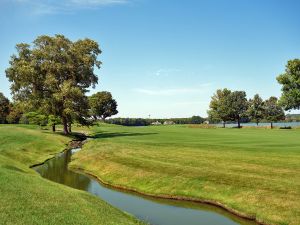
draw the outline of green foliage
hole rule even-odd
[[[15,101],[15,103],[11,103],[10,106],[9,115],[7,117],[7,122],[11,124],[18,124],[23,114],[23,109],[20,103],[16,103]]]
[[[208,113],[210,120],[215,121],[223,121],[225,127],[225,122],[228,121],[237,121],[238,123],[238,127],[240,127],[240,122],[243,117],[246,117],[246,112],[248,108],[248,102],[246,97],[246,93],[243,91],[235,91],[233,92],[225,88],[225,89],[221,90],[221,89],[217,90],[215,94],[212,97],[210,104],[210,108],[208,112]]]
[[[152,119],[132,118],[115,118],[109,119],[105,121],[106,123],[119,125],[128,126],[147,126],[154,122],[159,122],[162,124],[167,121],[168,122],[169,121],[170,123],[173,122],[176,124],[202,124],[205,120],[205,119],[199,116],[192,116],[194,117],[186,118],[180,118],[160,119]]]
[[[292,60],[289,60],[286,66],[285,73],[282,74],[277,77],[277,81],[282,85],[282,95],[280,99],[280,103],[284,108],[285,110],[296,109],[300,109],[300,59],[296,59]]]
[[[225,88],[226,89],[218,89],[214,95],[212,96],[211,101],[209,107],[208,113],[210,120],[215,121],[223,121],[224,123],[231,120],[231,116],[229,111],[230,105],[229,97],[231,93],[231,91]]]
[[[189,118],[171,118],[170,120],[174,122],[176,124],[202,124],[205,120],[205,119],[199,116],[193,116]],[[152,122],[158,121],[156,120]]]
[[[6,123],[7,121],[7,117],[9,113],[9,100],[3,95],[4,94],[0,92],[0,123]]]
[[[95,118],[95,119],[100,118],[103,120],[104,120],[108,117],[110,117],[117,114],[118,113],[117,108],[117,104],[116,100],[112,98],[112,96],[110,92],[102,91],[104,92],[98,92],[89,97],[90,114]]]
[[[48,117],[46,115],[40,114],[36,112],[29,112],[22,115],[21,122],[27,124],[32,124],[42,126],[46,126],[48,123]]]
[[[278,100],[277,98],[272,96],[267,100],[265,101],[264,106],[264,117],[267,121],[271,122],[271,128],[273,128],[272,125],[273,122],[278,122],[276,121],[284,120],[285,119],[285,115],[284,111],[280,105],[278,104]]]
[[[96,59],[101,52],[97,43],[89,39],[80,40],[73,42],[62,35],[56,35],[53,37],[43,35],[35,39],[32,46],[23,43],[17,45],[17,55],[12,56],[10,62],[10,66],[6,71],[6,75],[11,83],[11,89],[15,100],[26,102],[26,108],[31,109],[38,110],[47,115],[51,114],[60,117],[64,125],[64,132],[68,134],[67,123],[84,118],[88,113],[88,101],[85,94],[90,86],[93,86],[97,83],[98,79],[94,72],[94,67],[100,68],[101,62]]]
[[[126,126],[146,126],[150,125],[150,121],[146,119],[138,118],[114,118],[104,121],[107,123],[119,125]]]
[[[240,124],[241,118],[246,117],[246,112],[248,108],[248,102],[246,96],[246,92],[244,91],[233,91],[229,96],[229,109],[231,120],[239,122],[238,123],[238,127],[240,127]]]
[[[251,120],[255,121],[257,124],[264,118],[265,110],[264,106],[264,102],[261,97],[257,94],[256,94],[253,99],[250,99],[249,102],[249,107],[247,113]]]

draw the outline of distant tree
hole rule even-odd
[[[24,120],[25,122],[26,120],[29,124],[33,124],[41,126],[39,127],[46,126],[48,123],[48,119],[46,115],[40,114],[36,112],[30,112],[23,114]]]
[[[10,106],[9,115],[7,117],[7,122],[11,124],[15,124],[19,123],[20,120],[23,114],[23,110],[22,106],[18,103],[11,103]]]
[[[247,113],[251,120],[255,121],[257,125],[258,125],[260,121],[264,118],[264,102],[261,97],[257,94],[256,94],[253,99],[250,99],[249,102],[249,107]]]
[[[193,116],[189,119],[191,120],[187,122],[190,122],[192,124],[200,124],[204,122],[204,119],[202,117],[198,116]]]
[[[52,127],[52,132],[55,132],[56,130],[56,125],[60,123],[60,118],[56,116],[52,115],[49,115],[48,118],[48,125]]]
[[[232,117],[231,118],[230,105],[230,99],[231,91],[225,88],[226,89],[218,89],[214,95],[212,96],[211,101],[209,107],[208,113],[210,120],[215,121],[222,121],[223,123],[223,127],[225,127],[225,125],[226,121],[230,121]]]
[[[9,107],[10,103],[8,99],[9,98],[7,98],[3,95],[4,94],[0,92],[0,123],[6,123],[7,121],[7,117],[9,113]]]
[[[117,108],[117,104],[116,100],[112,98],[112,96],[110,92],[102,91],[104,92],[98,92],[89,97],[89,103],[91,114],[94,118],[95,119],[100,118],[103,120],[104,120],[108,117],[110,117],[117,114],[118,113]]]
[[[273,129],[273,122],[278,122],[276,121],[284,120],[285,118],[284,110],[282,108],[278,103],[278,99],[277,98],[272,96],[267,100],[265,101],[264,106],[264,118],[271,123],[271,129]]]
[[[231,92],[229,96],[229,105],[228,109],[230,117],[230,119],[237,122],[238,124],[238,128],[240,128],[241,119],[244,117],[246,117],[246,112],[248,108],[248,102],[246,96],[246,92],[244,91],[233,91],[235,92]]]
[[[286,110],[296,109],[300,109],[300,59],[289,60],[286,66],[285,73],[282,74],[277,77],[277,81],[282,85],[282,95],[280,99],[280,103],[284,108]]]
[[[69,134],[68,124],[74,120],[83,121],[88,114],[88,101],[85,94],[90,86],[93,86],[97,83],[98,79],[94,72],[94,67],[100,68],[101,62],[96,59],[101,52],[98,45],[95,41],[88,39],[80,40],[73,42],[62,35],[55,35],[54,37],[46,36],[40,36],[33,42],[33,46],[24,43],[16,45],[17,51],[17,55],[12,56],[10,62],[10,66],[6,71],[6,75],[11,83],[11,89],[15,100],[26,102],[29,108],[37,110],[47,115],[53,115],[59,117],[62,122],[65,134]]]

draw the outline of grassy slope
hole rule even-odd
[[[139,224],[136,220],[114,208],[90,194],[63,186],[46,180],[42,178],[28,166],[37,163],[42,162],[56,153],[63,150],[70,139],[61,135],[56,135],[49,133],[40,131],[34,127],[23,126],[12,126],[0,125],[0,224],[85,224],[113,224],[117,225],[122,224]]]
[[[200,129],[181,126],[130,128],[115,126],[103,126],[97,129],[99,139],[92,140],[85,145],[82,151],[75,155],[70,167],[83,169],[98,176],[102,180],[111,184],[125,187],[146,193],[158,195],[172,195],[214,200],[222,203],[229,207],[256,217],[261,221],[273,224],[300,224],[300,130],[228,129]]]

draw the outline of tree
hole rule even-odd
[[[53,115],[49,115],[48,118],[48,125],[52,127],[52,132],[55,132],[56,130],[56,125],[60,123],[60,119],[57,117]]]
[[[248,111],[247,113],[251,120],[254,120],[256,122],[257,126],[258,124],[264,117],[264,102],[261,97],[257,94],[256,94],[253,99],[250,99],[249,102],[249,106]]]
[[[198,116],[192,116],[190,119],[190,123],[193,124],[201,124],[205,121],[204,120],[202,117]]]
[[[48,119],[46,115],[40,114],[37,112],[30,112],[23,114],[23,117],[26,117],[22,119],[30,124],[33,124],[41,126],[39,127],[46,126],[48,123]]]
[[[230,119],[237,122],[238,124],[238,128],[241,128],[240,124],[241,122],[242,117],[244,117],[246,116],[246,112],[248,108],[248,102],[246,96],[246,92],[244,91],[233,91],[229,96],[229,105],[228,112],[229,110]]]
[[[15,124],[19,123],[20,120],[23,114],[23,110],[21,106],[21,104],[15,102],[10,104],[9,115],[7,117],[7,122],[11,124]]]
[[[282,85],[282,95],[280,99],[280,103],[284,108],[286,110],[296,109],[300,109],[300,59],[289,60],[286,66],[285,73],[282,74],[277,77],[277,81]]]
[[[214,95],[210,103],[210,109],[208,112],[209,116],[211,120],[222,120],[223,122],[223,127],[225,127],[225,122],[228,121],[237,121],[238,125],[238,128],[241,128],[240,123],[243,116],[245,116],[245,113],[248,107],[248,101],[247,103],[246,93],[243,91],[235,91],[233,92],[225,88],[225,89],[221,90],[219,89]]]
[[[83,121],[84,117],[88,115],[87,100],[86,93],[91,85],[93,88],[98,81],[98,77],[94,73],[94,67],[100,68],[101,62],[97,60],[97,56],[102,53],[96,41],[88,39],[80,40],[73,42],[62,35],[55,35],[54,37],[46,36],[40,36],[35,39],[32,46],[23,43],[16,45],[17,54],[12,56],[10,62],[10,66],[6,71],[6,75],[11,83],[11,89],[15,100],[26,102],[29,108],[33,108],[47,115],[52,115],[61,119],[64,129],[65,134],[69,134],[68,125],[73,120]]]
[[[113,99],[111,93],[109,92],[104,91],[102,92],[98,92],[89,97],[89,104],[91,112],[90,112],[94,119],[100,118],[103,120],[104,120],[108,117],[112,117],[110,116],[115,115],[118,113],[117,108],[117,104],[116,100]]]
[[[10,102],[9,101],[3,94],[3,93],[0,92],[0,123],[6,123],[7,121],[7,117],[9,113],[9,106]]]
[[[210,108],[208,111],[208,113],[210,120],[217,121],[221,121],[223,122],[223,126],[225,129],[225,123],[231,119],[231,115],[229,110],[230,106],[230,100],[229,96],[231,95],[231,91],[225,88],[226,89],[218,89],[214,95],[213,95],[209,106]]]
[[[277,98],[272,96],[267,100],[265,101],[264,106],[264,118],[271,123],[271,129],[273,129],[273,122],[278,122],[276,121],[284,120],[285,118],[284,110],[282,108],[278,103],[278,99]]]

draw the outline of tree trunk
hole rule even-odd
[[[71,127],[71,123],[68,123],[68,132],[71,133],[72,131]]]
[[[68,130],[68,126],[66,117],[62,117],[62,121],[64,129],[64,133],[65,135],[69,134]]]
[[[238,128],[241,128],[240,122],[240,118],[238,118]]]
[[[56,125],[54,123],[52,126],[52,132],[55,132],[56,130]]]
[[[257,127],[259,123],[259,122],[260,121],[256,121]]]
[[[223,122],[223,128],[225,128],[225,122]]]
[[[273,122],[271,122],[271,129],[273,129]]]

